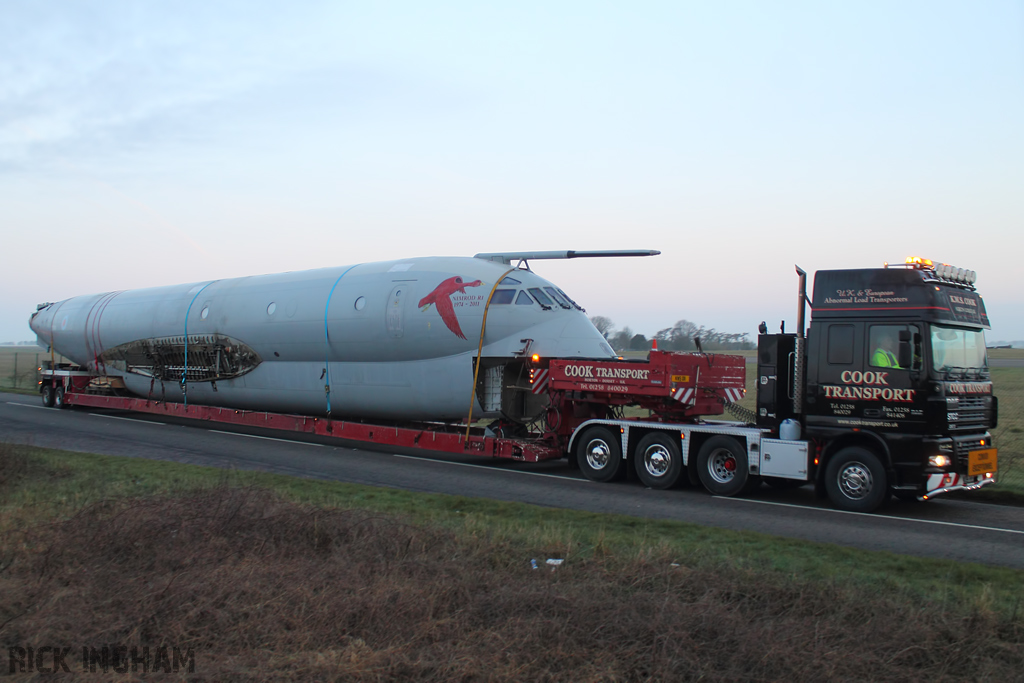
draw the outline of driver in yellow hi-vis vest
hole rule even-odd
[[[889,367],[898,369],[901,368],[894,352],[896,345],[896,341],[895,336],[889,333],[885,333],[880,335],[877,341],[878,347],[872,355],[870,365],[876,367]]]

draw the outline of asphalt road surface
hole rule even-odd
[[[857,548],[1012,567],[1024,570],[1024,509],[942,498],[926,503],[893,503],[881,514],[869,515],[837,511],[815,498],[809,487],[782,492],[763,487],[749,498],[716,498],[699,489],[661,491],[646,489],[636,482],[600,484],[586,480],[563,461],[534,464],[442,456],[419,452],[372,451],[286,434],[237,429],[204,422],[172,422],[163,417],[85,409],[44,409],[36,396],[0,393],[0,441],[76,451],[165,460],[226,468],[254,470],[424,492],[461,495],[555,507],[689,522],[706,526],[758,532]]]

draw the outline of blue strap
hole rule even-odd
[[[187,380],[188,358],[188,321],[190,312],[196,298],[209,286],[218,280],[209,282],[197,291],[190,303],[186,312],[184,344],[184,368],[181,380],[181,385],[183,393],[184,404],[187,409]]]
[[[345,270],[337,279],[331,289],[325,307],[324,325],[325,329],[325,392],[327,404],[327,412],[328,418],[331,414],[330,387],[330,366],[329,364],[330,346],[328,326],[328,315],[330,302],[334,292],[341,279],[356,266],[362,264],[356,264]]]

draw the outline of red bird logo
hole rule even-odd
[[[431,304],[435,305],[443,321],[450,331],[462,339],[466,339],[457,319],[450,296],[457,292],[465,294],[465,287],[477,287],[482,284],[480,280],[465,283],[460,275],[443,280],[432,292],[419,301],[418,306],[424,311],[428,309]]]

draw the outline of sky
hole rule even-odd
[[[807,270],[871,267],[917,255],[975,270],[993,324],[988,340],[1024,340],[1024,289],[1019,282],[1024,233],[1024,2],[516,2],[120,2],[30,3],[0,0],[0,342],[32,339],[27,320],[37,303],[98,292],[419,256],[514,250],[659,249],[654,258],[534,262],[536,272],[556,282],[589,311],[649,336],[681,319],[754,338],[759,321],[796,326],[796,264]]]

